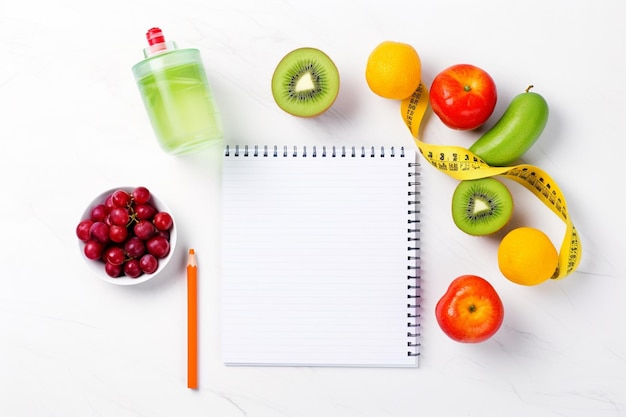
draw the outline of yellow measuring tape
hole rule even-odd
[[[557,184],[546,172],[539,168],[531,165],[525,164],[507,167],[494,167],[490,166],[469,150],[462,147],[452,146],[444,146],[428,144],[419,139],[420,126],[429,104],[428,89],[421,83],[412,96],[401,102],[401,114],[415,141],[422,156],[435,168],[458,180],[467,180],[494,176],[498,175],[512,180],[522,185],[536,196],[566,224],[566,233],[560,248],[558,267],[552,279],[561,279],[568,275],[576,269],[580,261],[582,249],[578,233],[569,216],[565,198]]]

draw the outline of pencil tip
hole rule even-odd
[[[192,255],[190,254],[195,254],[195,252],[193,248],[189,249],[189,254]]]

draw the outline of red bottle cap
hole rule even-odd
[[[158,53],[163,52],[169,49],[176,49],[175,43],[171,42],[166,42],[165,38],[161,29],[157,27],[153,27],[147,31],[146,36],[148,43],[148,47],[144,49],[144,55],[148,57]]]
[[[164,37],[161,29],[157,27],[153,27],[147,31],[146,36],[149,45],[151,46],[157,44],[165,43],[165,39]]]

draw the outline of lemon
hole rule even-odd
[[[421,60],[416,50],[410,45],[405,43],[392,41],[384,41],[377,46],[371,53],[368,58],[366,67],[365,76],[368,85],[372,91],[383,98],[399,100],[405,99],[413,94],[421,82]]]
[[[519,227],[509,232],[502,240],[498,249],[498,261],[499,269],[506,278],[515,283],[522,285],[531,286],[539,284],[547,280],[553,276],[558,266],[558,252],[546,234],[538,229],[530,227]]]

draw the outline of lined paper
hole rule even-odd
[[[405,154],[364,150],[353,155],[345,150],[336,154],[313,153],[309,147],[284,154],[281,149],[275,156],[273,151],[247,154],[229,151],[223,161],[221,321],[223,363],[234,365],[313,366],[417,366],[415,286],[415,260],[409,260],[409,221],[416,218],[409,203],[415,151]]]

